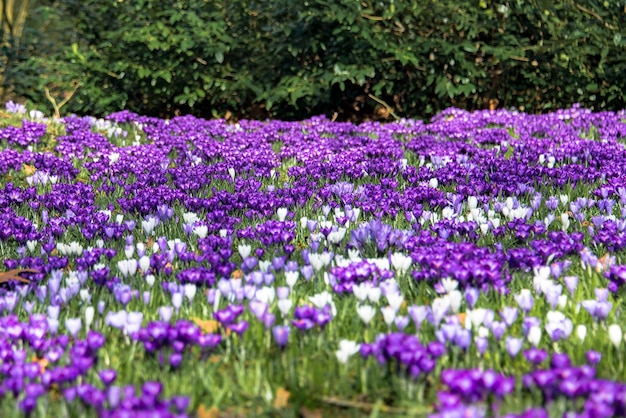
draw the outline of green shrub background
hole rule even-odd
[[[90,0],[30,1],[24,27],[18,39],[4,29],[1,74],[3,99],[25,99],[53,113],[53,100],[64,112],[99,116],[125,108],[141,114],[164,116],[187,113],[205,117],[218,117],[299,119],[322,113],[340,119],[389,119],[395,117],[429,117],[450,105],[471,110],[498,106],[537,113],[578,103],[595,110],[624,108],[626,85],[626,2],[583,0],[555,1],[543,0],[373,1],[343,0],[221,0]]]

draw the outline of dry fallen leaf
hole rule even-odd
[[[300,414],[303,418],[322,418],[322,413],[321,409],[311,410],[305,407],[303,407],[299,410]]]
[[[47,359],[43,358],[38,358],[37,356],[33,356],[31,359],[31,361],[36,363],[38,364],[40,368],[40,372],[43,374],[45,370],[49,363]]]
[[[25,273],[39,273],[39,271],[34,269],[14,269],[6,272],[0,273],[0,284],[7,283],[12,280],[17,281],[28,284],[29,284],[31,280],[21,277],[20,274]]]
[[[219,355],[211,355],[208,359],[209,362],[213,364],[214,364],[218,363],[221,359],[221,356]]]
[[[274,408],[280,409],[285,408],[288,406],[288,401],[291,393],[282,387],[279,387],[277,390],[275,395],[273,404]]]
[[[236,270],[234,270],[231,274],[231,278],[238,279],[240,279],[244,277],[242,270],[238,269]]]
[[[217,407],[215,406],[211,406],[213,407],[207,409],[204,405],[201,404],[198,409],[197,412],[197,417],[200,418],[218,418],[219,416],[219,411]]]
[[[464,326],[465,324],[467,314],[464,312],[460,313],[458,313],[457,316],[459,319],[460,325]]]
[[[31,165],[23,164],[23,169],[24,173],[28,176],[33,175],[37,170],[35,166]]]
[[[195,317],[191,317],[192,321],[201,328],[201,330],[205,333],[211,334],[215,333],[219,330],[220,326],[219,322],[215,320],[205,320]]]

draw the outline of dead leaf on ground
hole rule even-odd
[[[23,164],[23,169],[24,173],[28,176],[33,175],[37,170],[35,166],[26,164]]]
[[[198,418],[218,418],[219,416],[219,411],[217,407],[215,406],[208,408],[201,404],[197,410],[197,414]]]
[[[21,278],[20,274],[25,273],[39,273],[39,271],[34,269],[14,269],[6,272],[0,273],[0,284],[7,283],[13,280],[28,284],[30,284],[30,280],[22,277]]]
[[[215,333],[219,330],[220,326],[219,322],[215,320],[204,320],[200,318],[196,317],[192,317],[191,320],[198,326],[199,326],[204,333],[211,334]]]
[[[321,409],[311,410],[305,407],[302,407],[299,412],[302,417],[305,418],[322,418],[322,413]]]
[[[280,409],[285,408],[288,406],[288,402],[290,395],[291,395],[289,391],[282,387],[279,387],[277,390],[275,395],[273,404],[274,408]]]

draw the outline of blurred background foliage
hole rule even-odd
[[[626,83],[626,0],[459,0],[455,1],[289,0],[2,0],[2,49],[0,55],[0,100],[26,101],[49,113],[72,113],[99,116],[122,109],[163,117],[190,113],[204,117],[300,119],[320,113],[339,120],[390,119],[398,117],[426,118],[451,105],[469,110],[502,107],[538,112],[579,104],[596,110],[625,108]]]

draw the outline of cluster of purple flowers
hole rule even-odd
[[[317,326],[322,329],[331,321],[332,317],[331,310],[331,306],[327,305],[320,309],[309,305],[296,307],[294,314],[294,318],[291,322],[294,327],[302,331],[307,331]]]
[[[47,128],[47,124],[30,121],[26,119],[22,121],[22,126],[18,128],[10,126],[0,129],[0,140],[5,139],[9,146],[26,148],[30,145],[36,144],[45,135]]]
[[[200,327],[187,320],[179,320],[173,324],[163,321],[152,321],[131,336],[142,343],[147,353],[158,355],[161,362],[167,361],[167,364],[174,369],[178,368],[183,360],[184,353],[192,347],[196,346],[200,348],[203,358],[206,359],[213,349],[221,343],[222,339],[222,334],[204,333]],[[164,358],[167,354],[168,358]]]
[[[445,346],[438,342],[434,342],[424,345],[420,342],[417,336],[396,332],[395,333],[383,334],[378,335],[373,343],[369,344],[363,343],[360,348],[361,355],[365,358],[370,357],[374,357],[381,365],[392,363],[413,378],[416,379],[422,375],[427,374],[433,371],[436,365],[436,360],[446,352]]]
[[[163,385],[158,381],[148,381],[143,384],[139,395],[137,395],[135,387],[131,385],[123,387],[111,384],[109,373],[100,373],[100,378],[106,387],[101,389],[86,383],[65,389],[62,396],[70,405],[79,400],[83,406],[97,411],[98,416],[108,418],[144,416],[151,416],[163,418],[188,418],[186,411],[190,402],[189,397],[175,396],[169,399],[162,399]]]
[[[377,218],[367,223],[364,223],[353,230],[350,235],[349,246],[353,248],[357,249],[363,253],[369,253],[370,246],[374,249],[373,253],[385,254],[389,250],[402,250],[408,239],[413,235],[412,231],[398,230],[393,228],[389,225],[382,222]]]
[[[566,412],[564,416],[570,418],[623,416],[626,412],[626,384],[596,378],[595,365],[600,361],[601,355],[593,350],[586,353],[587,363],[581,366],[573,366],[569,357],[565,354],[553,354],[548,369],[541,369],[537,367],[549,357],[546,351],[534,348],[524,353],[527,360],[531,363],[534,370],[522,376],[519,383],[513,376],[505,376],[493,370],[465,369],[452,369],[444,370],[441,375],[441,382],[447,386],[447,390],[438,392],[437,413],[431,415],[432,418],[467,414],[465,416],[484,416],[486,412],[483,403],[488,402],[493,409],[492,413],[498,414],[498,401],[518,389],[541,393],[543,405],[547,405],[560,399],[583,400],[580,404],[572,402],[576,409]],[[506,418],[521,417],[549,416],[547,409],[533,408],[520,414],[506,414]]]
[[[138,397],[133,387],[114,386],[115,370],[98,371],[104,390],[86,382],[88,371],[97,368],[104,335],[89,330],[95,312],[90,299],[106,286],[111,306],[103,325],[123,330],[172,371],[193,351],[205,359],[226,337],[243,336],[249,326],[242,303],[247,299],[250,312],[273,334],[277,346],[286,348],[292,329],[324,331],[337,312],[329,292],[308,299],[315,305],[302,305],[293,292],[301,273],[307,281],[324,277],[336,293],[347,294],[364,282],[356,297],[377,304],[382,292],[390,305],[381,309],[386,324],[403,330],[410,319],[399,314],[403,293],[380,283],[409,272],[414,280],[431,282],[442,296],[433,305],[408,308],[418,328],[425,319],[435,326],[436,341],[424,344],[417,337],[400,332],[378,335],[373,343],[360,344],[361,354],[400,371],[411,380],[433,372],[449,341],[466,350],[474,340],[480,354],[487,350],[486,332],[500,340],[517,319],[517,309],[503,308],[500,323],[479,309],[467,316],[476,329],[462,328],[457,316],[464,289],[467,305],[473,309],[480,290],[495,289],[505,294],[513,271],[535,271],[549,264],[549,274],[536,272],[536,293],[542,290],[551,309],[570,303],[560,284],[548,282],[547,274],[559,279],[571,256],[604,273],[614,293],[626,282],[625,266],[599,261],[584,247],[585,240],[614,253],[626,247],[626,181],[622,139],[626,134],[623,112],[595,114],[576,108],[536,117],[507,111],[469,113],[452,108],[427,123],[409,121],[387,124],[331,124],[324,118],[294,122],[206,121],[187,116],[167,121],[120,111],[104,120],[72,116],[61,120],[67,134],[54,139],[55,154],[27,150],[42,140],[47,127],[35,113],[17,127],[0,128],[0,141],[22,150],[0,150],[0,175],[3,179],[0,191],[0,240],[14,258],[3,257],[4,267],[37,269],[28,285],[9,284],[0,294],[0,397],[13,396],[28,415],[44,394],[58,390],[72,404],[76,399],[102,416],[126,416],[147,413],[157,416],[184,416],[190,401],[182,396],[163,401],[159,383],[147,382]],[[587,353],[588,364],[575,368],[567,356],[554,354],[547,369],[539,369],[549,354],[535,347],[524,353],[533,370],[516,380],[491,370],[445,370],[440,377],[447,389],[439,393],[438,416],[485,413],[480,404],[501,400],[515,389],[539,395],[545,404],[562,398],[580,400],[581,407],[572,416],[626,416],[624,385],[595,378],[596,353]],[[142,296],[145,306],[165,293],[178,314],[185,297],[191,303],[199,286],[205,286],[214,320],[194,323],[181,319],[171,324],[172,307],[162,307],[161,320],[143,325],[144,313],[124,310]],[[544,329],[539,318],[525,316],[522,334],[539,345],[542,329],[555,342],[569,338],[575,324],[564,313],[552,311]],[[593,197],[541,196],[537,186],[589,185],[595,189]],[[77,339],[82,326],[79,318],[66,318],[67,335],[59,334],[58,311],[78,306],[90,308],[85,340]],[[605,320],[614,306],[605,290],[597,301],[585,300],[580,304],[594,319]],[[297,227],[293,214],[309,204],[320,211]],[[526,315],[534,305],[529,289],[515,297]],[[514,358],[522,347],[523,339],[506,336],[507,351]],[[367,325],[379,311],[363,303],[357,312]],[[337,356],[343,364],[359,345],[347,341]],[[32,313],[37,303],[50,305],[48,317]],[[502,241],[489,248],[479,244],[485,235]],[[22,324],[13,313],[23,309],[31,319]],[[275,326],[274,306],[278,306],[284,322]],[[162,236],[183,227],[178,240]],[[615,347],[622,341],[621,331],[610,336]],[[63,241],[77,232],[83,236],[70,244]],[[104,300],[99,300],[98,313],[104,318]],[[572,297],[576,286],[563,279]],[[311,248],[301,248],[302,229],[305,239]],[[394,224],[409,223],[408,230],[390,226]],[[586,138],[593,127],[598,141]],[[546,219],[537,219],[537,214],[548,209]],[[26,182],[13,173],[27,172]],[[359,212],[369,220],[358,225]],[[25,113],[12,103],[9,111]],[[234,250],[238,239],[241,264]],[[546,411],[529,409],[522,416]],[[244,219],[255,223],[241,228]],[[348,265],[345,252],[355,261]],[[288,286],[272,287],[284,280]],[[577,333],[583,340],[586,329]]]
[[[387,279],[394,277],[394,273],[392,271],[380,268],[375,264],[366,260],[362,260],[351,264],[345,267],[334,267],[330,269],[329,282],[332,287],[334,292],[339,293],[352,293],[353,286],[363,283],[369,283],[376,287],[381,282]]]
[[[95,331],[89,331],[85,340],[71,340],[68,335],[50,336],[56,332],[49,327],[46,315],[32,314],[27,324],[20,322],[15,314],[0,318],[0,355],[1,363],[0,372],[3,376],[0,383],[0,397],[10,392],[16,399],[20,398],[20,408],[28,414],[35,408],[38,398],[54,388],[66,390],[76,389],[83,377],[97,364],[98,352],[105,344],[105,336]],[[36,354],[32,359],[27,359],[27,348]],[[19,349],[13,348],[19,346],[25,348]]]
[[[615,293],[626,284],[626,265],[614,265],[604,274],[609,281],[608,286],[609,290]]]

